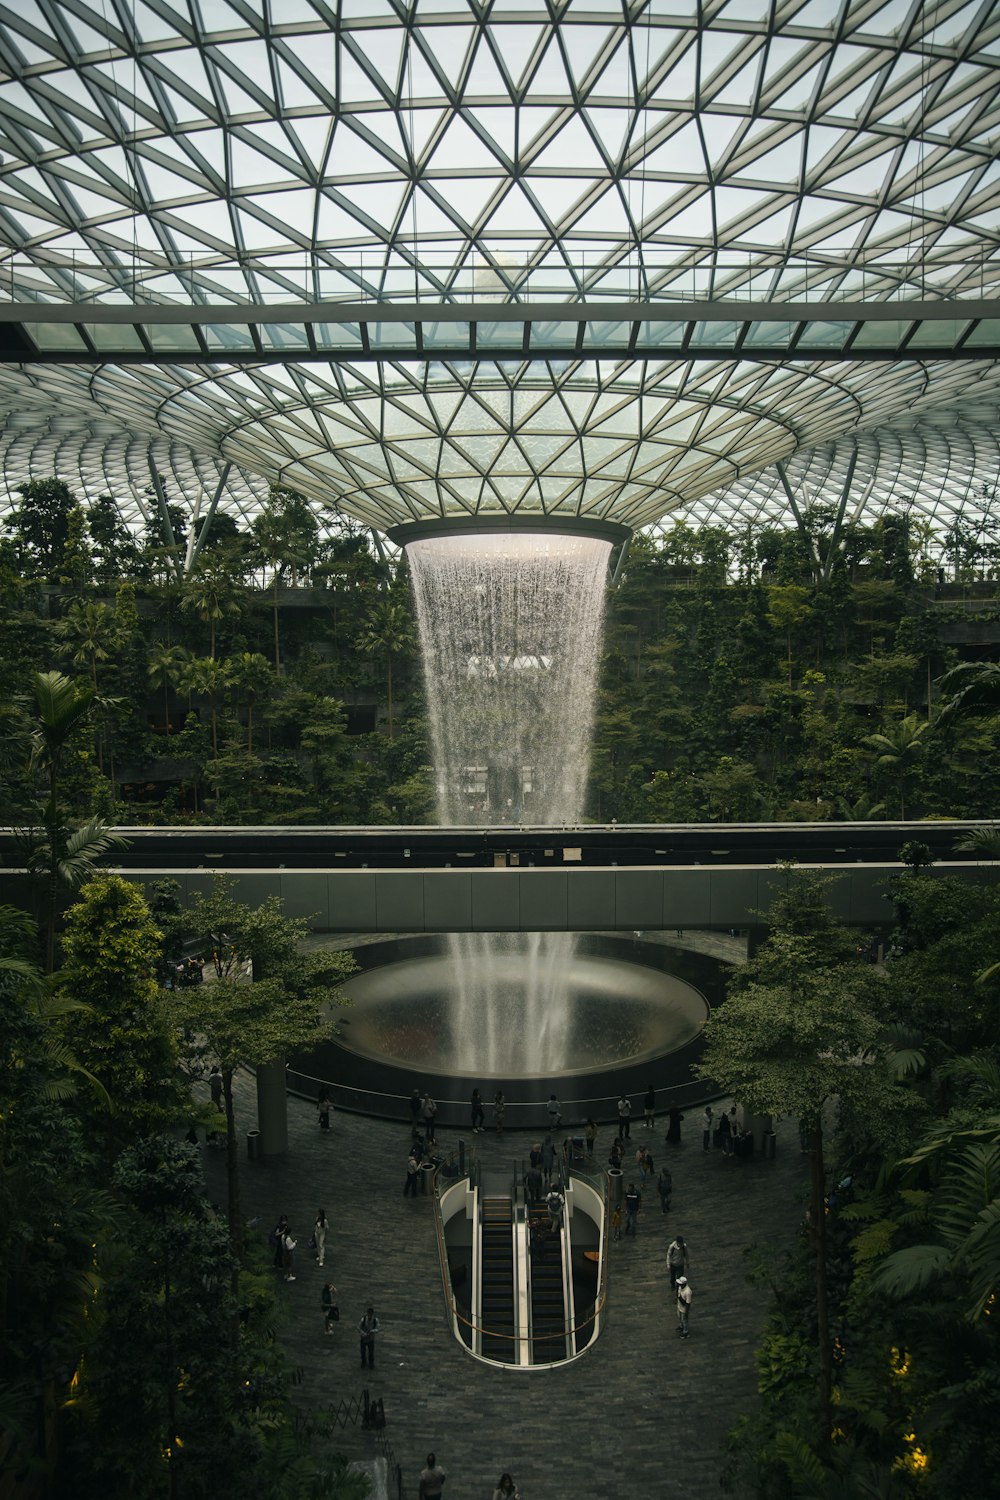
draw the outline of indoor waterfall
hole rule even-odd
[[[581,820],[587,783],[610,542],[592,537],[550,532],[460,534],[413,541],[408,547],[422,647],[440,823],[447,825],[523,823],[572,826]],[[564,1063],[570,1001],[568,979],[576,939],[570,934],[455,934],[450,940],[457,990],[451,1064],[458,1070],[490,1076],[558,1072]]]

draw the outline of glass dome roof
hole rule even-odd
[[[904,326],[907,301],[952,299],[996,316],[1000,271],[1000,10],[977,0],[656,0],[633,4],[354,0],[23,0],[0,16],[0,291],[6,302],[88,304],[93,310],[91,357],[73,365],[30,360],[0,366],[0,441],[8,484],[55,471],[88,494],[109,489],[135,506],[152,463],[194,504],[230,463],[223,504],[249,514],[272,479],[379,528],[428,517],[522,512],[647,524],[680,507],[688,517],[788,513],[775,462],[818,493],[834,490],[855,448],[857,503],[880,507],[916,492],[932,520],[968,504],[982,467],[996,474],[1000,380],[995,359],[874,361],[754,359],[751,339],[729,358],[697,360],[666,350],[623,359],[545,358],[535,349],[491,359],[392,358],[296,361],[294,351],[241,362],[163,365],[100,362],[101,313],[127,303],[264,305],[280,303],[387,304],[545,303],[890,303]]]

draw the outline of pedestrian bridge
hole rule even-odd
[[[305,918],[313,931],[339,934],[734,929],[760,926],[761,916],[784,887],[785,875],[780,866],[710,866],[540,869],[536,868],[364,870],[232,869],[219,862],[211,870],[171,870],[185,901],[209,888],[213,872],[231,874],[238,898],[254,905],[273,895],[281,898],[286,914]],[[851,865],[818,863],[798,866],[830,874],[829,901],[834,917],[848,924],[868,927],[890,923],[894,918],[887,885],[904,867],[897,862]],[[940,862],[923,873],[928,880],[947,873],[975,883],[995,883],[1000,865]],[[149,890],[164,871],[131,869],[122,872]]]

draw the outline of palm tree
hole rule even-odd
[[[394,738],[392,665],[394,656],[413,649],[414,637],[411,617],[404,603],[399,599],[387,597],[380,601],[373,611],[369,621],[356,642],[357,649],[370,654],[384,653],[386,662],[387,684],[388,733],[390,740]]]
[[[938,720],[939,724],[966,713],[995,711],[1000,705],[1000,663],[993,662],[987,663],[963,662],[946,672],[941,680],[941,688],[953,694],[939,711]]]
[[[967,1319],[976,1324],[991,1315],[1000,1278],[1000,1134],[996,1121],[1000,1107],[1000,1065],[991,1057],[959,1058],[945,1066],[962,1084],[964,1094],[971,1089],[980,1101],[983,1125],[957,1128],[947,1120],[935,1128],[916,1152],[902,1162],[902,1185],[922,1186],[929,1178],[930,1190],[923,1202],[922,1241],[890,1253],[878,1271],[874,1286],[891,1296],[902,1297],[918,1291],[944,1277],[957,1278],[965,1290]],[[912,1202],[908,1202],[907,1222],[913,1223]]]
[[[253,534],[257,548],[272,570],[273,600],[274,671],[281,676],[279,620],[279,587],[286,573],[290,571],[294,585],[299,570],[307,568],[315,561],[319,529],[306,500],[296,492],[272,485],[268,500],[253,523]]]
[[[188,688],[208,698],[210,705],[213,759],[218,760],[218,744],[217,717],[218,703],[230,683],[230,679],[227,664],[210,658],[192,658],[188,664],[185,675]]]
[[[216,656],[216,625],[228,615],[239,614],[241,606],[236,597],[237,587],[231,572],[216,560],[209,560],[187,579],[181,601],[181,608],[195,611],[201,620],[210,626],[210,659],[214,661]]]
[[[67,643],[66,650],[75,666],[89,664],[93,691],[98,692],[97,662],[109,659],[117,644],[117,625],[114,612],[106,603],[72,603],[65,617],[56,624],[55,633]]]
[[[79,688],[61,673],[34,673],[33,688],[37,712],[32,741],[31,765],[41,770],[47,781],[47,799],[43,807],[40,837],[29,833],[29,868],[44,881],[46,892],[46,971],[51,973],[55,966],[55,936],[60,893],[65,888],[76,889],[90,877],[98,859],[111,850],[124,848],[126,843],[95,816],[73,833],[65,822],[61,799],[61,775],[64,756],[76,730],[85,723],[94,705],[94,692]]]
[[[253,755],[253,715],[255,703],[269,692],[273,682],[272,669],[266,658],[260,653],[243,652],[240,656],[227,659],[224,664],[228,679],[247,705],[247,755]]]
[[[151,686],[157,690],[162,689],[164,696],[164,720],[165,732],[169,734],[169,692],[171,688],[177,690],[185,665],[190,659],[189,654],[183,647],[157,642],[150,649],[148,661],[148,676]]]
[[[885,768],[887,773],[898,779],[900,802],[900,818],[905,821],[905,791],[908,774],[916,764],[924,748],[923,738],[930,726],[928,722],[919,720],[917,714],[910,714],[886,733],[878,733],[865,737],[864,743],[879,753],[876,758],[876,764]]]

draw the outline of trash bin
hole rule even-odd
[[[623,1172],[621,1168],[609,1167],[607,1170],[609,1206],[613,1209],[621,1205],[623,1198]]]
[[[426,1159],[421,1162],[421,1192],[426,1195],[432,1191],[432,1187],[434,1175],[437,1169],[436,1163],[431,1159]]]
[[[260,1132],[258,1129],[251,1129],[247,1131],[247,1157],[249,1161],[257,1161],[261,1159]]]
[[[765,1159],[771,1160],[775,1159],[776,1149],[776,1132],[769,1131],[764,1134],[763,1141]]]

